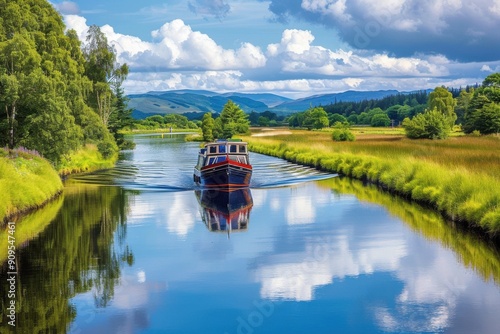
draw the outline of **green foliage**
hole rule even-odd
[[[407,137],[413,139],[423,138],[430,139],[442,139],[447,138],[450,130],[449,127],[449,120],[445,115],[436,109],[435,109],[424,112],[424,114],[418,114],[411,119],[405,118],[402,124],[405,130]]]
[[[481,134],[485,134],[500,133],[500,104],[494,103],[490,103],[485,105],[481,108],[473,111],[469,113],[465,124],[464,125],[464,133],[471,133],[478,130]]]
[[[330,114],[328,115],[329,123],[330,126],[334,125],[337,122],[343,123],[347,121],[346,117],[343,116],[343,115],[336,113],[332,114]],[[356,117],[355,115],[352,116]]]
[[[436,87],[434,91],[429,94],[429,99],[428,104],[430,110],[436,110],[440,112],[445,115],[448,121],[449,127],[451,129],[455,123],[457,116],[454,110],[456,104],[456,100],[453,97],[450,91],[444,87]]]
[[[358,116],[354,114],[353,114],[348,117],[347,116],[347,121],[351,124],[358,124]]]
[[[374,115],[371,120],[371,126],[376,127],[386,127],[390,125],[391,123],[391,121],[387,115],[379,113]]]
[[[341,122],[337,122],[333,125],[334,129],[332,133],[332,139],[335,141],[354,141],[355,137],[353,133],[351,132],[349,128],[350,124],[346,121],[342,123]]]
[[[384,114],[385,116],[385,112],[382,109],[377,107],[366,112],[363,112],[359,115],[358,120],[358,124],[371,125],[372,118],[376,115],[379,114]]]
[[[202,124],[201,126],[203,139],[205,141],[212,141],[214,138],[213,132],[214,126],[214,119],[212,118],[212,114],[209,112],[203,115]]]
[[[309,109],[305,111],[302,126],[310,130],[313,129],[321,129],[329,126],[329,122],[328,115],[322,107],[315,107]]]
[[[249,124],[248,117],[242,109],[231,100],[228,100],[224,106],[222,111],[218,119],[220,119],[220,124],[222,128],[222,137],[218,136],[216,138],[230,138],[236,134],[243,134],[248,133],[249,129]]]
[[[61,17],[49,2],[42,0],[20,0],[16,1],[0,1],[0,109],[5,111],[0,114],[0,146],[8,145],[12,148],[20,145],[36,150],[57,165],[64,156],[88,143],[100,143],[101,147],[107,146],[107,153],[113,145],[109,140],[108,121],[113,133],[130,121],[130,112],[125,107],[126,101],[121,91],[116,90],[116,97],[110,87],[118,88],[128,72],[128,68],[124,66],[109,65],[115,56],[109,47],[101,54],[105,39],[98,40],[104,35],[97,35],[97,29],[93,28],[95,40],[90,40],[86,59],[80,48],[81,43],[73,29],[64,34],[64,25]],[[104,76],[106,81],[93,85],[93,80],[101,80]],[[110,117],[113,111],[117,113],[116,117]],[[95,94],[88,94],[93,90]]]

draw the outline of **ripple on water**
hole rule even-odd
[[[191,143],[187,143],[188,150],[181,150],[177,148],[169,151],[168,146],[163,147],[167,151],[160,154],[154,153],[144,156],[143,152],[139,159],[126,155],[127,159],[120,160],[114,168],[97,172],[73,176],[71,179],[81,183],[108,186],[120,186],[128,190],[147,191],[183,191],[196,189],[192,176],[197,150]],[[336,174],[322,172],[312,168],[291,163],[281,159],[254,153],[250,157],[253,169],[251,188],[268,188],[294,185],[300,183],[320,180],[335,177]],[[140,150],[139,146],[136,150]]]

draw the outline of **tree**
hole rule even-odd
[[[371,126],[374,127],[386,127],[390,125],[391,124],[391,120],[389,118],[386,114],[376,114],[372,117],[371,122]]]
[[[429,98],[428,103],[430,111],[431,110],[435,109],[445,115],[448,120],[448,124],[451,130],[457,118],[454,110],[456,105],[456,102],[451,93],[444,87],[436,87],[434,91],[429,94]]]
[[[405,130],[407,137],[413,139],[423,138],[432,139],[446,139],[450,130],[449,125],[449,119],[441,112],[436,109],[431,109],[422,114],[418,114],[411,119],[407,118],[404,119],[402,124]]]
[[[328,115],[329,123],[330,126],[334,125],[337,122],[343,123],[347,121],[347,120],[343,115],[336,113],[332,114],[330,114]]]
[[[456,100],[456,103],[455,112],[457,116],[457,122],[462,123],[464,122],[465,118],[465,117],[469,111],[469,108],[474,95],[475,90],[472,88],[468,91],[464,89],[461,90],[459,95]]]
[[[104,125],[107,126],[112,112],[114,111],[113,106],[115,102],[115,95],[113,91],[119,91],[121,85],[126,78],[129,70],[127,64],[120,65],[116,61],[116,52],[108,43],[107,39],[98,26],[92,25],[89,29],[86,39],[87,43],[83,50],[85,61],[85,74],[93,83],[94,94],[89,101],[96,109]]]
[[[302,125],[308,129],[319,129],[330,126],[329,125],[328,115],[322,107],[316,107],[306,110],[304,116],[304,120]]]
[[[464,127],[464,132],[468,133],[472,133],[474,130],[478,130],[481,134],[485,134],[500,133],[500,104],[494,103],[490,103],[485,105],[481,108],[475,110],[470,113],[466,123]]]
[[[214,120],[212,117],[212,113],[208,112],[204,114],[202,121],[202,126],[201,124],[203,140],[206,141],[212,141],[214,138],[213,133],[214,125]]]
[[[222,111],[219,117],[221,123],[222,129],[222,136],[227,139],[231,138],[235,134],[243,134],[249,132],[249,124],[248,117],[241,108],[232,101],[228,100],[224,106]]]

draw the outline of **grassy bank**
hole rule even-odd
[[[407,198],[430,205],[452,219],[481,227],[484,231],[492,236],[500,235],[500,174],[498,170],[500,159],[500,140],[496,137],[455,137],[440,141],[422,140],[409,140],[400,135],[358,134],[356,142],[332,142],[329,132],[293,131],[291,133],[272,136],[256,136],[246,137],[252,151],[282,158],[297,163],[312,166],[322,170],[339,173],[350,177],[369,181]]]
[[[115,164],[118,158],[118,154],[115,154],[108,158],[104,158],[98,150],[96,145],[88,145],[70,155],[69,157],[63,158],[58,168],[58,173],[62,176],[66,176],[72,174],[80,173],[112,168]]]
[[[56,196],[62,191],[63,185],[59,175],[48,161],[34,154],[18,150],[8,150],[0,149],[0,191],[2,198],[0,202],[0,222],[4,221],[8,218],[15,214],[28,211],[39,207]]]

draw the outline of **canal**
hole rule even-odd
[[[11,285],[8,264],[8,227],[0,232],[2,333],[373,333],[497,333],[500,325],[500,255],[495,247],[476,236],[451,225],[434,212],[358,182],[258,154],[250,154],[254,172],[250,189],[232,194],[196,189],[191,178],[199,143],[185,142],[181,135],[139,135],[134,137],[137,149],[124,152],[115,169],[75,176],[66,181],[64,195],[47,206],[15,222],[17,272]],[[8,325],[10,300],[15,300],[15,327]],[[15,299],[8,297],[13,288]]]

